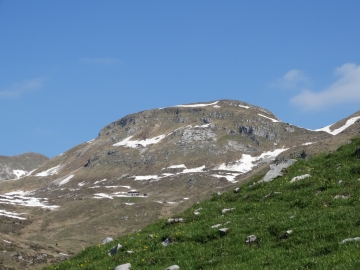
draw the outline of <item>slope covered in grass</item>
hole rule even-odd
[[[43,269],[111,269],[120,264],[131,263],[133,269],[163,269],[176,263],[182,269],[360,269],[360,260],[358,255],[360,241],[350,241],[341,243],[344,239],[360,237],[360,155],[355,155],[355,150],[360,147],[360,138],[339,148],[336,152],[329,154],[321,154],[308,160],[299,160],[285,171],[284,176],[267,183],[254,184],[261,176],[242,186],[238,193],[231,191],[220,195],[214,194],[210,199],[195,205],[179,216],[185,219],[183,223],[167,224],[167,219],[160,220],[138,232],[125,236],[105,245],[100,244],[86,249],[74,257],[57,265],[50,266]],[[250,235],[257,235],[260,244],[249,246],[245,243],[245,238]],[[107,255],[109,249],[118,243],[124,246],[112,257]],[[311,177],[292,182],[293,177],[310,174]],[[220,235],[219,228],[230,228],[225,236]],[[173,243],[166,247],[161,244],[167,237]],[[221,213],[224,208],[235,208],[225,213]],[[285,231],[293,231],[288,237],[284,237]],[[211,228],[217,224],[223,224],[217,228]],[[196,210],[199,214],[195,215]]]

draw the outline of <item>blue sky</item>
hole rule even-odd
[[[229,99],[241,100],[268,109],[283,121],[307,128],[315,129],[335,122],[360,110],[360,1],[307,1],[281,1],[277,0],[241,1],[186,0],[178,1],[116,1],[68,0],[56,1],[0,0],[0,123],[1,127],[0,154],[9,156],[29,152],[37,152],[53,157],[80,143],[95,138],[102,127],[128,114],[144,110],[194,102],[202,102]]]

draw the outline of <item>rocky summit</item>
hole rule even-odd
[[[214,192],[219,193],[232,188],[257,173],[265,174],[272,162],[272,169],[278,164],[296,158],[304,158],[322,151],[330,151],[359,132],[360,112],[331,126],[315,131],[302,128],[283,122],[268,110],[244,102],[231,100],[211,101],[150,110],[128,115],[103,127],[96,139],[83,143],[44,163],[34,171],[15,181],[1,181],[0,206],[0,247],[3,251],[0,255],[0,267],[11,269],[35,269],[49,263],[65,259],[89,245],[99,243],[107,237],[114,237],[138,230],[157,219],[173,216],[197,202],[209,197]]]

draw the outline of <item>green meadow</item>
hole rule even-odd
[[[58,264],[45,267],[46,270],[63,269],[113,269],[120,264],[131,263],[131,269],[163,269],[174,264],[179,265],[181,269],[323,269],[360,269],[360,241],[349,241],[341,243],[344,239],[360,237],[360,155],[355,155],[355,150],[360,147],[360,138],[356,138],[333,153],[320,154],[306,160],[300,159],[284,171],[284,175],[266,183],[256,183],[264,175],[259,175],[239,187],[239,192],[230,191],[220,194],[213,194],[211,198],[194,205],[181,214],[168,218],[183,218],[185,222],[168,224],[166,219],[159,220],[138,232],[123,236],[110,243],[88,247],[75,256]],[[244,242],[248,235],[256,235],[259,241],[249,246]],[[114,256],[108,256],[108,251],[118,243],[123,246]],[[312,176],[291,183],[292,178],[306,174]],[[166,238],[173,242],[166,247],[161,244]],[[219,228],[229,228],[224,236],[219,233]],[[222,214],[224,208],[232,210]],[[292,231],[289,235],[285,236],[286,231]],[[217,224],[222,224],[216,228],[211,227]],[[194,211],[200,212],[195,216]]]

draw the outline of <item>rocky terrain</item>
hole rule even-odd
[[[40,154],[34,153],[25,153],[25,154],[14,156],[0,156],[0,181],[6,180],[17,179],[25,176],[29,173],[37,168],[46,161],[50,159],[45,156]]]
[[[104,127],[96,139],[79,145],[44,163],[30,174],[18,180],[1,182],[0,205],[0,247],[3,251],[0,255],[0,269],[35,269],[44,264],[64,259],[87,246],[101,242],[105,237],[123,235],[140,229],[158,218],[167,217],[184,210],[198,201],[208,198],[212,193],[230,189],[257,173],[267,173],[270,163],[276,163],[292,158],[305,158],[320,152],[331,151],[354,136],[359,135],[360,125],[360,112],[321,130],[312,131],[283,122],[267,110],[242,102],[230,100],[221,100],[213,102],[198,103],[144,111],[126,116]]]

